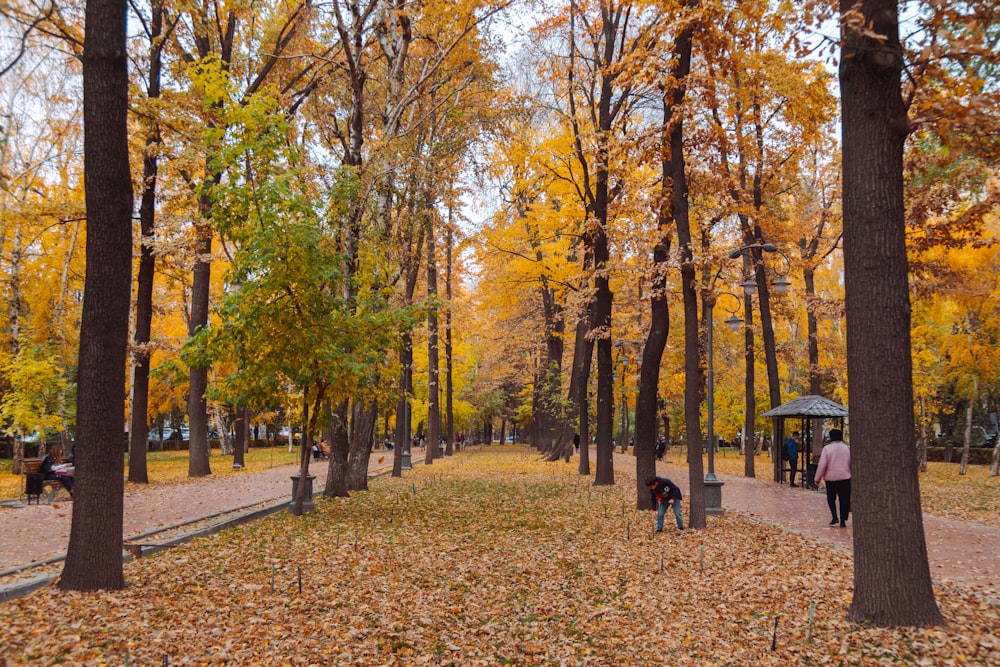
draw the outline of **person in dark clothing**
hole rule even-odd
[[[664,456],[666,449],[666,444],[664,436],[660,435],[655,445],[655,454],[656,460],[662,460]]]
[[[39,470],[42,475],[43,479],[60,481],[72,498],[73,494],[73,485],[74,479],[72,475],[68,474],[59,474],[59,460],[62,455],[62,450],[59,446],[55,446],[41,461]]]
[[[785,453],[786,457],[789,462],[790,472],[790,487],[796,487],[795,481],[798,465],[799,444],[800,438],[800,432],[796,430],[792,432],[791,436],[785,441]]]
[[[657,512],[657,532],[662,532],[665,514],[668,506],[672,504],[678,530],[683,528],[683,522],[680,505],[682,497],[681,489],[668,479],[660,477],[650,477],[646,483],[651,495],[651,502]]]
[[[575,433],[573,437],[573,439],[574,449],[578,451],[580,446],[580,441],[581,441],[579,433]]]

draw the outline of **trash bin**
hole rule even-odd
[[[41,474],[33,473],[26,474],[26,493],[29,505],[33,495],[37,503],[40,503],[40,497],[43,490],[43,478]]]
[[[307,475],[305,479],[305,490],[303,503],[302,507],[303,511],[310,511],[314,508],[313,497],[313,485],[314,475]],[[292,488],[292,499],[289,505],[289,509],[294,508],[298,492],[298,488],[301,478],[298,474],[291,477],[293,483]]]

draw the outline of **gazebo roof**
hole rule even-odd
[[[816,395],[808,395],[799,397],[765,413],[763,417],[790,417],[823,418],[844,417],[848,416],[848,409],[842,405],[824,397]]]

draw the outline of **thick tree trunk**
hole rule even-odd
[[[689,523],[691,528],[704,528],[706,524],[704,473],[700,419],[700,388],[702,384],[702,371],[699,361],[699,346],[698,297],[695,286],[696,278],[690,242],[690,228],[678,222],[677,228],[682,257],[681,274],[685,321],[685,395],[684,399],[685,427],[689,473]]]
[[[87,0],[85,12],[85,47],[83,53],[84,126],[85,132],[84,177],[87,216],[86,277],[80,334],[77,406],[77,481],[69,544],[59,588],[69,590],[123,589],[122,557],[124,469],[121,440],[123,431],[132,262],[132,196],[127,128],[128,83],[126,37],[126,3],[122,0]]]
[[[607,170],[598,169],[597,198],[599,202],[594,220],[590,221],[593,237],[592,246],[594,251],[595,273],[594,281],[595,289],[592,314],[591,330],[600,332],[596,339],[597,365],[597,440],[595,485],[614,485],[613,448],[612,444],[614,401],[612,345],[611,333],[612,295],[606,271],[609,258],[608,240],[606,232],[607,214]]]
[[[898,428],[902,424],[913,424],[909,289],[904,210],[903,149],[909,125],[899,87],[903,60],[898,31],[898,8],[896,0],[842,0],[840,7],[844,17],[859,9],[865,18],[855,29],[850,22],[844,25],[840,70],[843,140],[843,210],[848,379],[851,391],[852,507],[854,522],[854,591],[849,618],[882,626],[922,626],[942,623],[931,584],[922,519],[913,428]],[[864,36],[869,30],[882,37],[878,40]]]
[[[249,409],[244,407],[238,410],[234,426],[234,430],[235,440],[233,450],[233,466],[245,467],[245,455],[249,446],[250,420],[250,413]]]
[[[330,424],[330,434],[331,452],[324,492],[324,497],[345,497],[349,496],[347,480],[348,462],[350,447],[350,442],[348,426],[349,402],[343,401],[331,415]]]
[[[368,468],[375,425],[378,413],[378,408],[375,400],[365,405],[360,403],[355,406],[347,476],[348,476],[348,491],[368,490]]]

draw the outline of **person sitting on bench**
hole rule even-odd
[[[74,480],[72,467],[58,464],[62,454],[62,449],[58,446],[54,446],[50,452],[42,459],[39,470],[44,480],[55,480],[60,481],[72,498]]]

